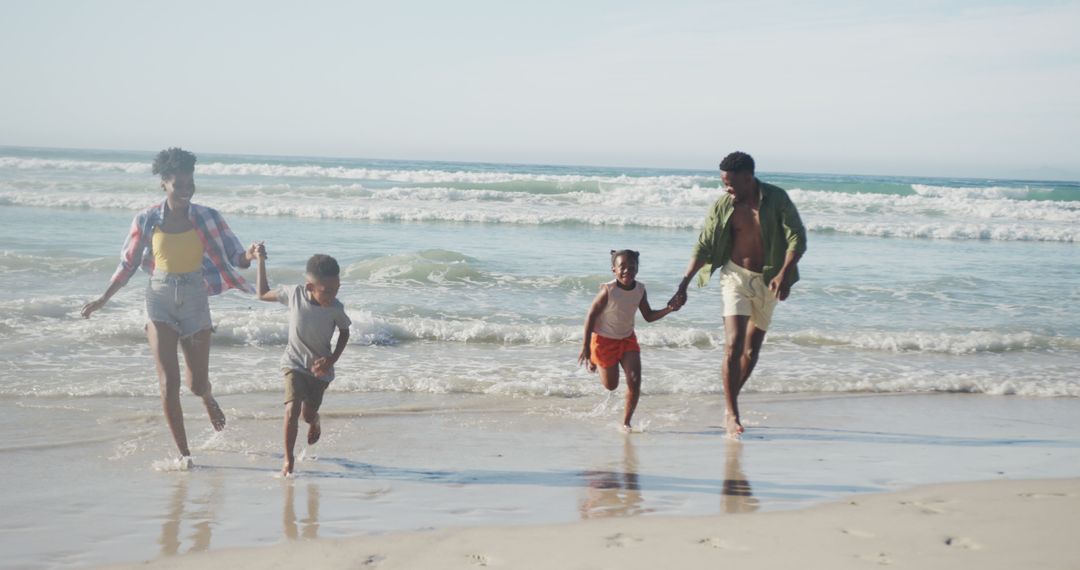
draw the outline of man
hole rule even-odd
[[[751,156],[742,152],[733,152],[720,163],[721,177],[726,193],[717,200],[708,214],[682,281],[671,303],[680,308],[687,300],[687,284],[700,269],[705,269],[699,277],[699,285],[704,287],[715,270],[720,269],[725,333],[725,351],[723,377],[726,403],[725,426],[729,437],[737,438],[743,432],[737,400],[740,392],[754,368],[777,302],[787,299],[792,285],[799,279],[797,264],[806,249],[806,233],[795,206],[783,189],[760,181],[755,176],[755,165]]]

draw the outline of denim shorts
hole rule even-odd
[[[201,331],[213,328],[209,306],[208,295],[204,278],[201,272],[189,273],[156,273],[151,276],[146,293],[146,308],[149,321],[162,323],[177,331],[181,338],[189,337]]]

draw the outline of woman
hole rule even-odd
[[[160,151],[153,164],[153,173],[159,176],[166,199],[135,216],[123,247],[120,263],[104,295],[81,308],[82,317],[88,318],[124,286],[140,266],[151,276],[146,295],[148,322],[146,332],[157,369],[164,413],[181,456],[181,467],[187,468],[191,462],[180,399],[180,376],[177,346],[182,348],[186,364],[188,386],[194,394],[202,398],[214,429],[220,432],[227,421],[212,394],[208,371],[212,325],[208,297],[232,288],[253,291],[233,267],[247,268],[255,257],[256,244],[245,250],[216,209],[190,203],[195,190],[193,178],[196,156],[177,147]]]

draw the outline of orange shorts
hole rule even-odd
[[[613,339],[593,333],[591,337],[590,346],[591,361],[599,367],[608,368],[618,365],[624,353],[629,352],[640,352],[640,348],[634,334],[626,338],[620,339]]]

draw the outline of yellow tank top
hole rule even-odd
[[[167,233],[156,227],[152,237],[152,246],[155,262],[156,271],[172,273],[185,273],[199,271],[201,268],[204,250],[203,245],[196,231],[192,229],[181,233]]]

